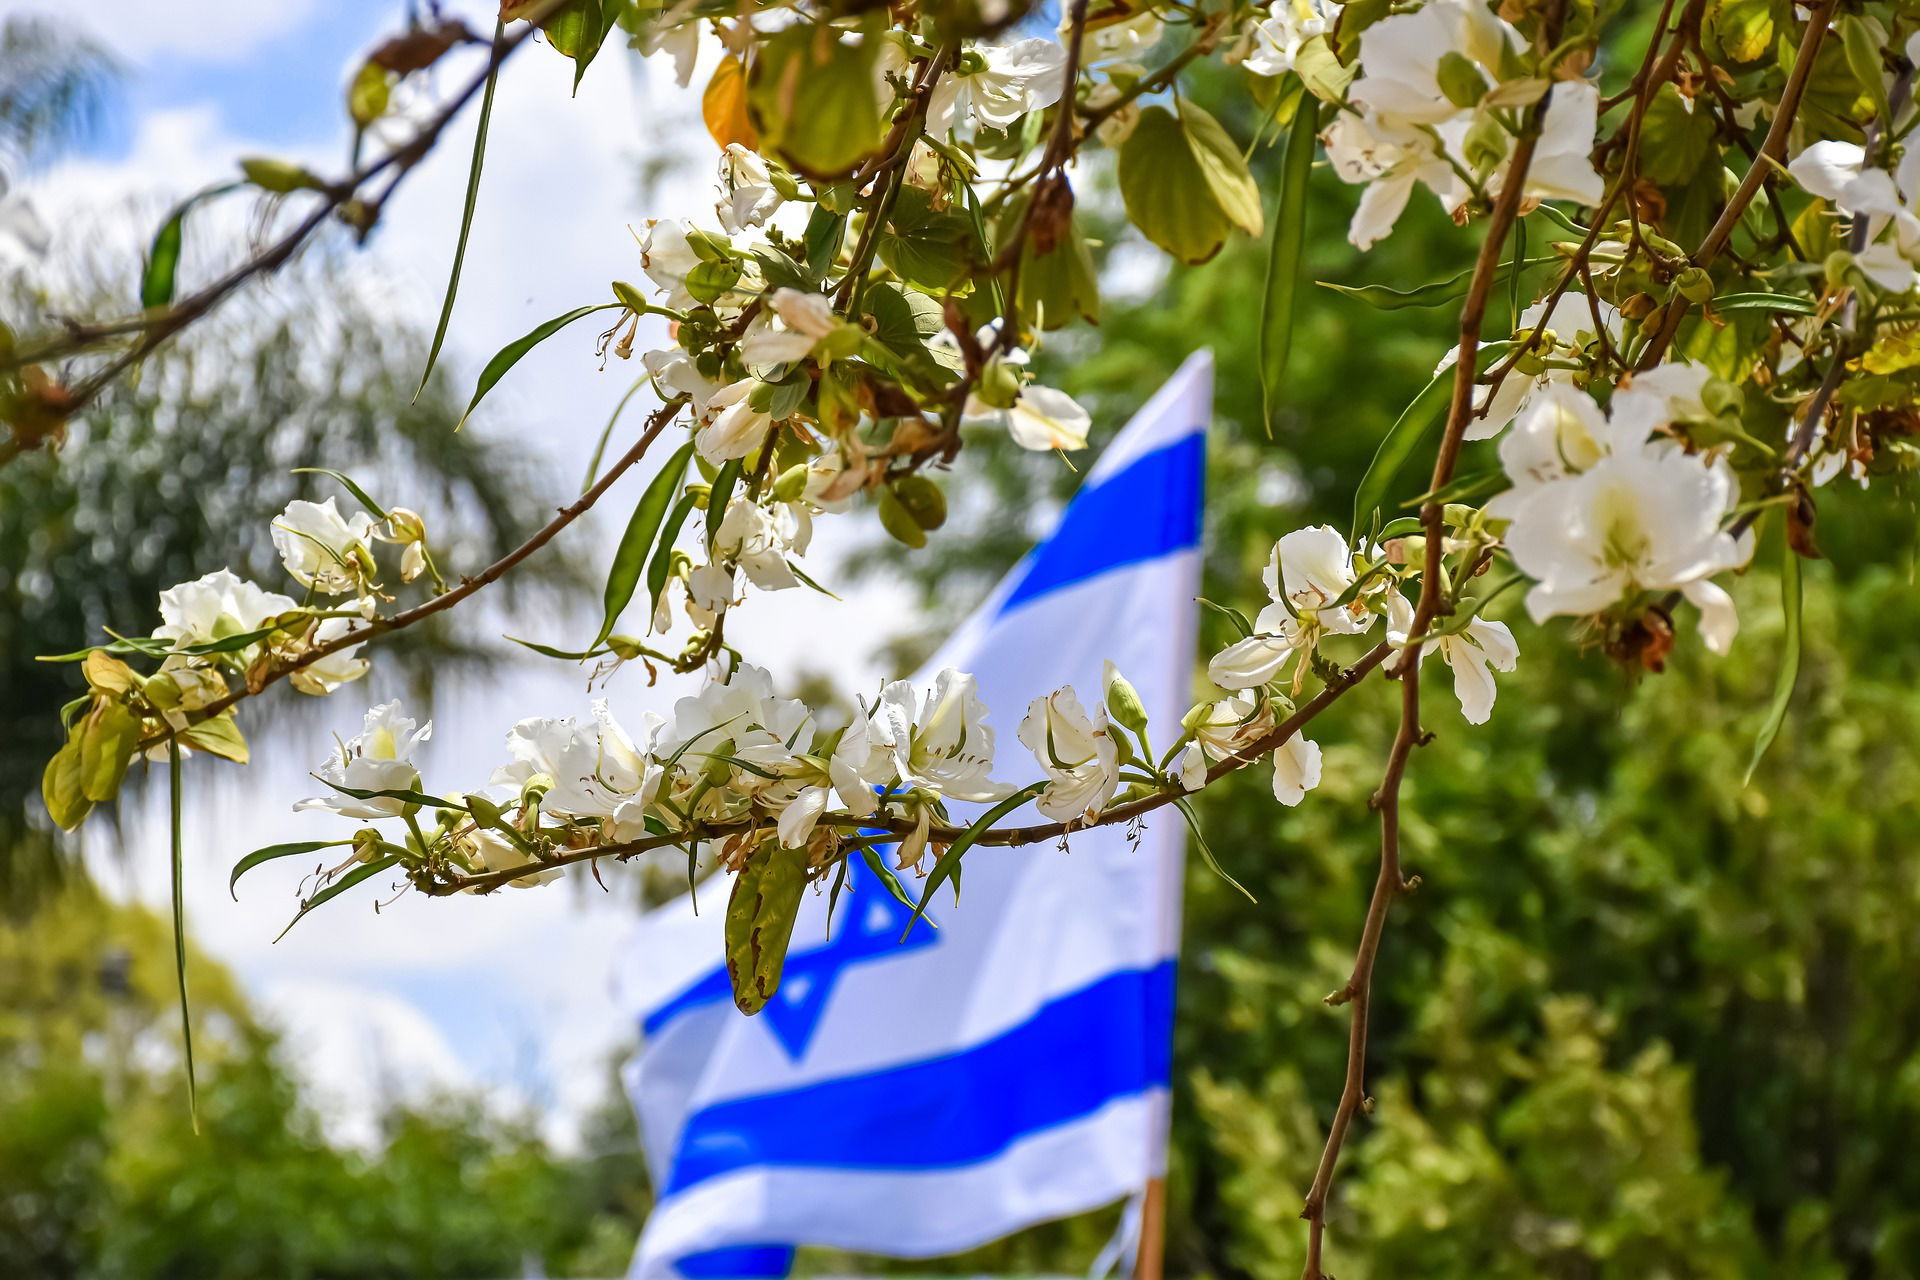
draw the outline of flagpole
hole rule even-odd
[[[1165,1210],[1166,1178],[1161,1175],[1149,1178],[1143,1193],[1138,1251],[1133,1274],[1134,1280],[1163,1280],[1165,1240]]]

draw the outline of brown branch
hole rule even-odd
[[[1737,223],[1764,184],[1772,180],[1777,163],[1782,160],[1788,137],[1827,28],[1835,0],[1819,0],[1811,13],[1777,109],[1757,158],[1690,260],[1693,265],[1704,268],[1711,264],[1728,242]],[[1690,310],[1691,303],[1677,292],[1667,305],[1661,329],[1645,346],[1635,367],[1639,370],[1649,369],[1660,362]]]
[[[758,815],[691,831],[651,836],[628,842],[559,851],[547,859],[480,874],[462,874],[417,885],[428,896],[443,896],[466,891],[486,892],[535,873],[607,856],[623,860],[654,850],[685,845],[689,839],[708,839],[773,830],[773,818]],[[1208,770],[1206,786],[1261,760],[1293,737],[1385,661],[1392,649],[1382,642],[1334,678],[1325,688],[1266,734]],[[1170,789],[1110,808],[1091,821],[1078,820],[989,829],[973,841],[977,846],[1018,847],[1065,837],[1080,831],[1130,822],[1195,793]],[[881,843],[916,830],[915,822],[903,818],[826,815],[820,824],[883,833]],[[931,830],[934,843],[950,843],[967,829],[943,824]]]
[[[250,279],[277,271],[366,184],[390,169],[395,170],[395,183],[431,151],[449,125],[495,73],[499,65],[538,31],[535,23],[564,0],[548,0],[544,8],[528,15],[530,20],[523,29],[500,41],[490,54],[487,68],[469,81],[408,141],[319,191],[321,202],[276,242],[195,293],[154,314],[97,324],[68,321],[66,338],[20,354],[8,363],[12,367],[75,355],[114,337],[139,335],[135,342],[73,388],[63,410],[70,415],[80,411],[130,368],[147,358],[174,336],[217,308]],[[391,194],[391,185],[380,200]]]
[[[594,505],[621,476],[638,462],[687,400],[682,395],[667,402],[651,416],[641,436],[627,452],[614,462],[600,479],[573,502],[560,508],[548,523],[476,576],[464,577],[458,586],[421,604],[388,618],[374,619],[331,640],[310,647],[292,659],[277,663],[256,677],[250,677],[247,686],[231,692],[202,708],[198,724],[214,717],[286,677],[326,657],[382,636],[397,632],[455,606],[507,574],[550,541]],[[169,740],[182,731],[171,728],[139,743],[140,751]]]

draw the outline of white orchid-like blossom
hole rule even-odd
[[[1059,101],[1064,87],[1065,49],[1053,40],[1036,37],[1001,45],[982,45],[965,52],[957,69],[940,80],[931,94],[926,113],[927,129],[942,137],[964,122],[1002,130],[1019,118]]]
[[[360,591],[372,569],[371,541],[374,533],[374,518],[363,511],[343,517],[333,497],[319,503],[297,499],[289,504],[272,525],[272,540],[288,573],[302,585],[327,596]]]
[[[409,801],[391,795],[351,794],[418,790],[419,770],[412,758],[415,747],[431,738],[432,722],[421,725],[405,714],[398,700],[377,705],[366,713],[361,733],[344,742],[314,772],[332,791],[296,802],[295,810],[322,810],[348,817],[368,820],[401,816],[412,807]]]

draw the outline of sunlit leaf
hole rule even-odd
[[[580,307],[541,324],[524,336],[506,345],[491,359],[480,375],[474,394],[456,426],[458,430],[484,397],[528,352],[555,333],[584,316],[609,309],[626,309],[621,302],[611,302]]]
[[[807,852],[766,845],[752,854],[736,876],[728,903],[724,924],[726,962],[736,1006],[745,1014],[758,1013],[779,987],[787,951],[807,877]]]

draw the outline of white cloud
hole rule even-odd
[[[237,62],[267,42],[305,24],[315,8],[315,0],[87,0],[82,13],[70,5],[41,0],[0,0],[0,17],[21,13],[43,14],[67,23],[78,17],[113,49],[138,62],[163,53],[212,64]]]

